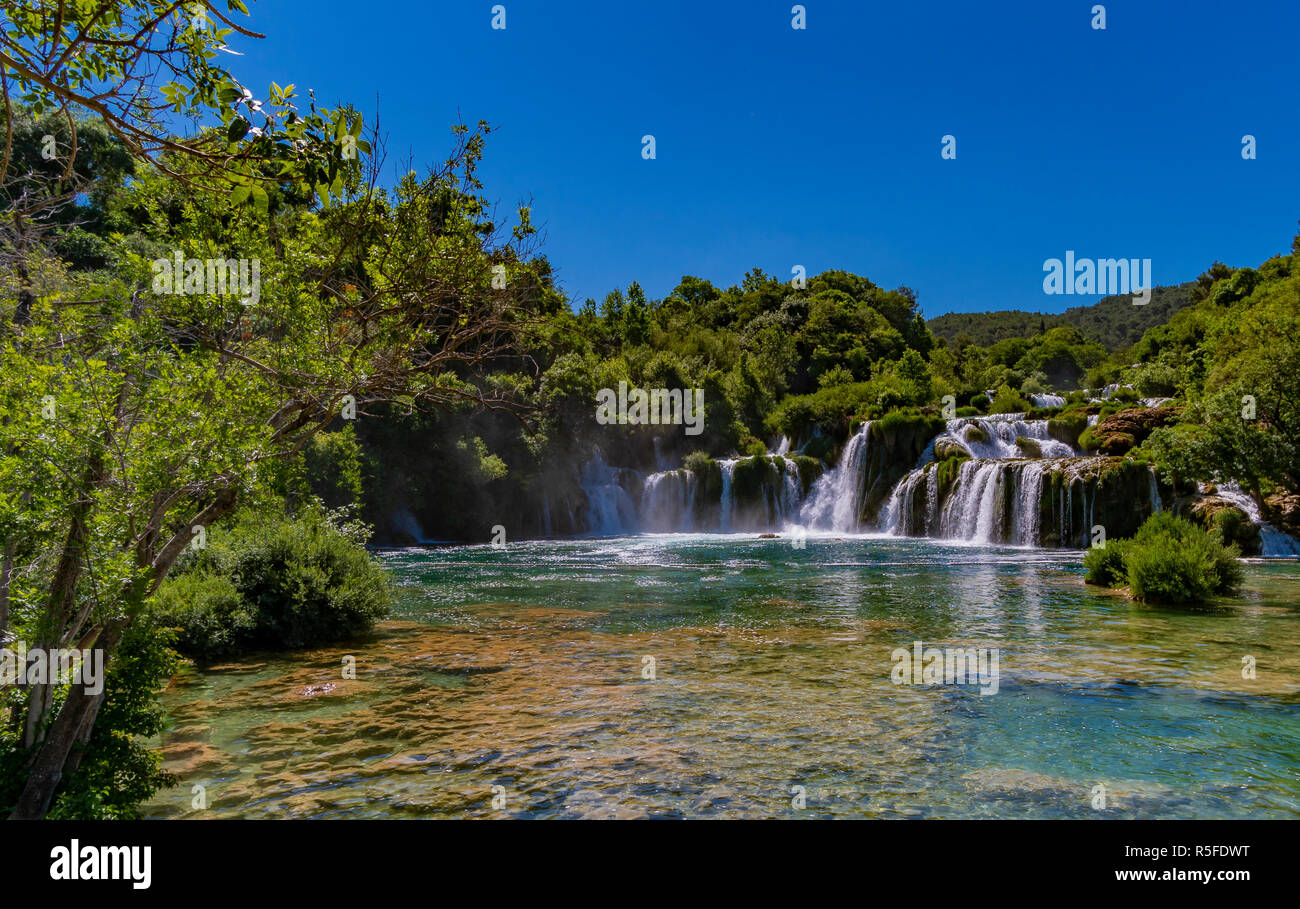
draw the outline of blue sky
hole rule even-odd
[[[652,298],[665,296],[686,273],[729,286],[753,266],[787,279],[793,266],[851,269],[885,287],[914,287],[926,314],[1006,308],[1059,311],[1097,298],[1043,294],[1043,261],[1072,249],[1081,257],[1150,257],[1156,284],[1192,279],[1215,260],[1250,266],[1288,248],[1300,218],[1300,4],[1289,0],[1127,0],[1106,3],[1106,31],[1091,28],[1093,0],[806,1],[807,29],[793,30],[790,1],[505,0],[506,30],[491,29],[493,2],[265,0],[249,4],[261,42],[239,41],[235,73],[258,89],[274,80],[314,90],[324,106],[353,101],[370,117],[377,103],[391,163],[440,161],[450,146],[450,123],[486,119],[499,128],[489,141],[482,173],[488,197],[508,210],[529,196],[561,285],[576,304],[638,280]],[[658,158],[642,160],[641,136],[655,135]],[[1240,156],[1244,134],[1257,137],[1257,160]],[[939,156],[944,134],[956,137],[956,160]]]

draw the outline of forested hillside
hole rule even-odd
[[[927,325],[934,334],[952,342],[963,334],[976,344],[986,346],[1014,337],[1030,337],[1062,325],[1070,325],[1080,330],[1084,337],[1113,351],[1134,344],[1148,328],[1167,322],[1172,315],[1190,302],[1190,292],[1197,282],[1189,282],[1175,286],[1159,286],[1153,289],[1151,302],[1143,306],[1134,306],[1130,295],[1109,296],[1091,305],[1071,308],[1060,314],[1035,313],[1013,310],[978,313],[949,313],[928,320]]]

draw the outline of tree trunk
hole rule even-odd
[[[89,740],[90,730],[105,692],[94,695],[86,693],[84,686],[73,685],[58,715],[43,739],[28,773],[24,787],[10,816],[10,820],[35,820],[45,816],[66,769],[70,773],[80,761],[80,754],[72,761],[73,747],[79,743],[83,746]],[[126,619],[117,619],[107,627],[97,642],[104,650],[106,667],[126,625]]]

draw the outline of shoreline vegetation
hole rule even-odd
[[[1234,543],[1224,543],[1222,528],[1208,531],[1166,512],[1150,517],[1132,538],[1107,540],[1086,554],[1083,561],[1086,583],[1120,589],[1137,602],[1165,605],[1204,604],[1216,597],[1234,595],[1242,584],[1243,572],[1239,562],[1241,552]]]
[[[134,6],[59,5],[16,19],[5,34],[6,136],[0,179],[0,642],[103,651],[107,683],[97,692],[51,679],[0,688],[0,814],[14,818],[130,818],[168,779],[146,742],[167,723],[157,698],[182,653],[200,662],[347,640],[389,613],[395,590],[366,545],[404,545],[432,538],[478,543],[597,533],[628,525],[654,477],[680,517],[725,531],[818,507],[831,528],[892,525],[903,536],[967,536],[1064,548],[1087,539],[1101,520],[1112,539],[1084,557],[1090,582],[1125,586],[1140,602],[1193,603],[1232,592],[1242,581],[1236,555],[1300,533],[1300,243],[1256,266],[1211,265],[1192,282],[1156,289],[1146,310],[1116,298],[1057,316],[1004,312],[923,319],[917,292],[836,268],[793,282],[753,268],[733,287],[688,275],[660,299],[634,281],[597,300],[569,300],[540,249],[530,207],[497,213],[479,179],[491,126],[453,125],[446,160],[386,183],[383,138],[351,105],[328,110],[277,83],[259,98],[223,66],[223,33],[168,16],[142,28],[163,6],[147,0]],[[689,425],[623,425],[596,417],[604,391],[627,386],[691,405]],[[174,135],[174,113],[207,124],[189,136]],[[98,89],[105,72],[124,83],[106,105]],[[175,76],[156,91],[138,60]]]

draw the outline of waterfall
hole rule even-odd
[[[778,524],[783,526],[787,521],[797,518],[802,496],[802,487],[797,463],[787,458],[781,458],[782,480],[781,493],[778,502]],[[783,439],[787,444],[788,451],[788,440]]]
[[[893,437],[873,441],[874,422],[865,422],[844,444],[836,465],[820,475],[805,495],[798,461],[781,453],[790,449],[784,437],[763,458],[718,458],[705,470],[665,469],[643,476],[634,470],[609,466],[597,452],[582,470],[580,485],[588,500],[582,525],[589,533],[736,531],[777,531],[793,525],[840,533],[882,532],[897,536],[922,536],[997,545],[1084,547],[1099,518],[1114,535],[1130,535],[1145,516],[1162,508],[1155,472],[1132,463],[1099,456],[1082,456],[1069,445],[1051,437],[1046,420],[1026,420],[1024,413],[948,420],[924,448],[912,469],[893,482],[900,465],[879,463],[899,450]],[[1270,554],[1300,554],[1300,544],[1271,529],[1263,528]],[[542,500],[542,524],[550,528],[552,502]],[[922,439],[913,439],[907,452],[919,451]],[[1252,502],[1246,512],[1258,522],[1258,509]],[[953,456],[969,453],[971,457],[954,461]]]
[[[617,534],[634,527],[637,519],[635,503],[623,483],[640,478],[636,471],[608,466],[598,450],[581,471],[579,485],[586,496],[588,505],[587,528],[589,532],[597,534]]]
[[[869,420],[847,442],[835,467],[817,479],[799,513],[801,522],[810,527],[851,533],[859,528],[859,511],[865,483],[865,464],[870,442],[870,433],[872,424]]]
[[[987,459],[1024,458],[1028,456],[1025,450],[1016,444],[1017,439],[1033,440],[1044,458],[1067,458],[1079,454],[1071,446],[1052,438],[1046,420],[1023,420],[1024,414],[1003,414],[984,417],[949,420],[944,433],[937,437],[932,446],[942,447],[944,441],[963,448],[974,458]]]
[[[1243,490],[1234,482],[1218,485],[1217,495],[1239,508],[1259,528],[1261,541],[1261,556],[1265,558],[1283,558],[1300,557],[1300,541],[1278,530],[1267,522],[1263,521],[1259,507],[1252,497]]]
[[[731,459],[717,461],[721,471],[721,494],[719,524],[721,532],[729,532],[731,528],[731,516],[733,504],[732,483],[735,466],[738,459]]]
[[[696,494],[699,480],[691,470],[679,469],[658,472],[647,477],[643,487],[639,515],[639,524],[642,530],[662,532],[694,530],[695,520]]]
[[[1054,394],[1030,394],[1029,399],[1035,408],[1041,408],[1062,407],[1066,402],[1065,397]]]
[[[946,490],[940,489],[939,464],[930,463],[914,469],[898,484],[881,514],[880,528],[893,535],[957,539],[975,543],[1038,546],[1050,541],[1065,547],[1085,546],[1096,515],[1097,483],[1105,458],[1071,458],[1067,459],[970,459],[962,462]],[[1151,473],[1152,509],[1159,509],[1159,496]],[[1077,485],[1079,520],[1075,521]]]

